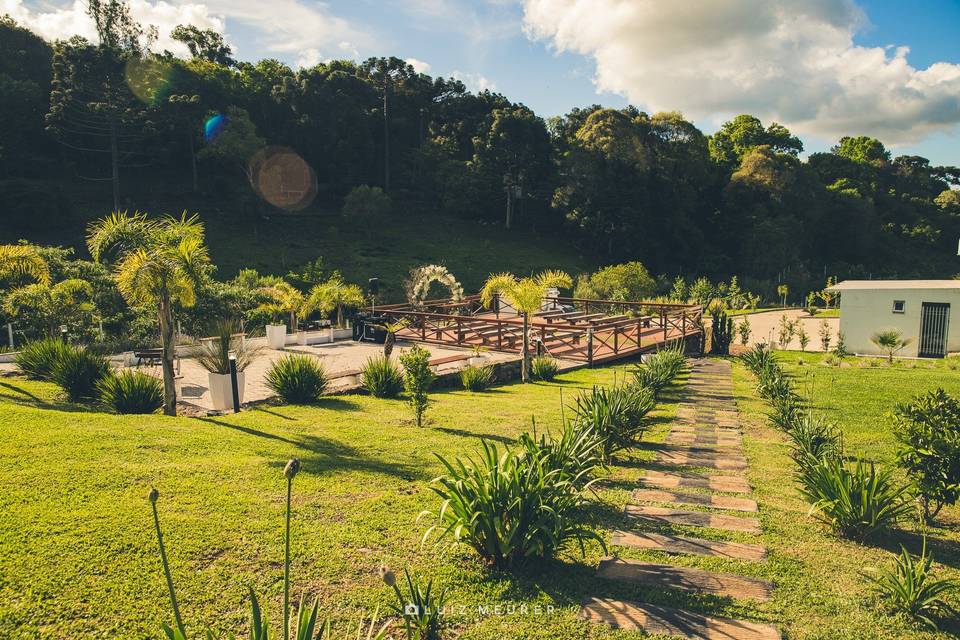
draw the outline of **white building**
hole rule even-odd
[[[865,281],[847,280],[839,283],[829,289],[840,294],[840,330],[844,335],[846,350],[859,354],[879,354],[883,353],[869,340],[876,332],[891,329],[899,330],[904,337],[913,341],[898,355],[928,357],[943,357],[948,353],[960,351],[960,319],[951,324],[951,309],[960,309],[960,280],[875,280]]]

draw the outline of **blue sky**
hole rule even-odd
[[[893,1],[889,0],[702,0],[476,0],[274,0],[265,3],[258,0],[130,0],[135,15],[163,31],[186,20],[223,31],[242,59],[277,57],[295,66],[338,57],[362,59],[372,55],[394,55],[415,61],[432,75],[458,76],[472,89],[491,88],[528,105],[544,118],[594,103],[617,107],[633,102],[646,111],[680,110],[708,133],[733,114],[747,112],[786,123],[803,138],[808,152],[827,149],[842,133],[876,135],[899,153],[923,154],[936,164],[960,164],[960,0]],[[84,29],[81,2],[0,0],[0,7],[49,38]]]

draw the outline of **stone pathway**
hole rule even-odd
[[[730,362],[723,360],[703,359],[695,361],[676,419],[664,443],[655,447],[657,469],[645,472],[632,496],[633,503],[626,506],[625,515],[639,527],[635,530],[612,532],[611,547],[657,550],[667,554],[717,557],[742,562],[763,562],[768,555],[763,545],[708,538],[712,532],[722,531],[753,535],[761,533],[760,520],[753,515],[759,510],[746,477],[747,461],[742,452],[742,440],[733,392]],[[589,597],[581,607],[581,618],[620,628],[701,640],[780,640],[781,635],[775,625],[728,619],[646,603]],[[602,559],[597,574],[600,578],[632,584],[656,590],[679,590],[740,600],[770,601],[774,585],[766,580],[696,568],[613,557]],[[662,529],[676,526],[697,528],[704,537],[667,533]],[[641,525],[657,527],[657,532],[640,530]]]

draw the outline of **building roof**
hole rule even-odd
[[[829,291],[866,290],[891,290],[914,289],[932,290],[941,289],[960,289],[960,280],[955,279],[947,280],[846,280],[828,288]]]

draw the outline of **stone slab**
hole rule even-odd
[[[638,489],[633,492],[633,499],[640,501],[673,503],[681,505],[696,505],[745,512],[757,512],[758,508],[757,502],[749,498],[701,493],[691,493],[652,489]]]
[[[605,558],[600,561],[596,577],[612,580],[623,581],[650,587],[676,589],[706,593],[711,595],[763,602],[769,602],[774,585],[766,580],[726,573],[717,573],[693,567],[686,567],[621,558]]]
[[[643,631],[649,634],[673,636],[694,640],[782,640],[778,629],[772,625],[718,617],[709,617],[701,614],[655,605],[598,598],[590,598],[583,603],[580,613],[581,619],[608,624],[616,628],[632,631]]]
[[[758,518],[734,516],[730,515],[662,507],[639,505],[626,505],[625,514],[630,517],[650,522],[695,526],[722,530],[757,534],[761,532],[760,523]]]
[[[662,551],[669,554],[709,556],[748,561],[763,561],[767,555],[766,549],[759,545],[714,540],[685,536],[666,535],[652,532],[638,532],[615,530],[611,536],[611,545]]]

